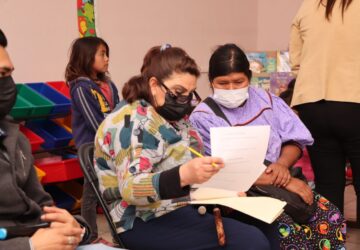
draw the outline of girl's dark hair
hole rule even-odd
[[[149,81],[151,77],[153,77],[162,82],[168,78],[174,73],[188,73],[196,77],[199,77],[200,73],[198,66],[192,58],[182,49],[178,47],[167,47],[163,49],[159,46],[155,46],[150,49],[145,56],[143,62],[141,69],[141,74],[133,77],[126,82],[122,90],[122,95],[125,100],[130,103],[140,99],[144,99],[151,104],[154,105],[154,101],[150,90]]]
[[[226,44],[218,47],[213,53],[210,59],[209,64],[209,69],[208,76],[211,83],[217,76],[225,76],[232,73],[244,73],[248,77],[250,82],[252,74],[249,62],[243,50],[240,49],[237,45],[233,44]]]
[[[1,29],[0,30],[0,46],[4,47],[4,49],[7,45],[7,39],[5,35]]]
[[[296,78],[293,79],[289,82],[287,90],[286,90],[279,95],[280,98],[284,100],[284,101],[289,107],[291,104],[291,103],[293,95],[295,85],[296,81]]]
[[[322,4],[324,5],[324,3],[322,2],[326,1],[325,6],[326,10],[325,12],[325,16],[327,20],[330,20],[332,13],[333,8],[337,0],[321,0],[319,1],[319,5]],[[341,2],[340,7],[341,5],[342,15],[343,17],[345,11],[352,2],[354,0],[340,0]]]
[[[93,66],[95,59],[95,55],[99,46],[104,45],[106,49],[106,54],[109,58],[109,47],[107,43],[102,39],[98,37],[83,37],[75,40],[72,45],[70,57],[69,61],[66,68],[65,74],[65,78],[67,82],[69,82],[79,77],[87,77],[93,80],[98,80],[105,81],[110,78],[104,73],[97,73],[96,79],[92,79],[92,74]]]

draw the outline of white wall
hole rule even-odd
[[[98,1],[98,19],[97,26],[102,36],[108,41],[111,48],[111,60],[110,71],[117,84],[121,85],[131,76],[139,73],[143,58],[147,50],[152,46],[167,43],[184,48],[197,62],[203,71],[207,70],[208,59],[215,45],[231,42],[237,43],[247,48],[254,49],[256,45],[257,27],[256,21],[250,21],[257,10],[256,1],[242,0],[200,0],[196,1],[192,0],[172,1],[164,0],[142,1],[140,6],[139,1],[127,0],[120,1],[116,0]],[[205,76],[199,83],[200,92],[207,94],[208,85]]]
[[[14,77],[15,81],[20,83],[27,82],[58,80],[64,79],[64,72],[68,57],[68,51],[71,41],[78,36],[77,25],[76,0],[64,0],[60,1],[50,0],[33,0],[29,1],[11,0],[0,0],[0,27],[5,33],[9,41],[8,50],[12,59],[15,68]]]
[[[121,88],[122,84],[131,76],[138,73],[145,53],[152,46],[167,42],[184,48],[198,63],[204,72],[199,82],[199,88],[202,95],[206,95],[208,91],[208,86],[206,78],[207,63],[214,46],[228,42],[235,42],[247,50],[264,50],[283,49],[287,47],[290,22],[302,0],[165,0],[97,0],[97,26],[99,33],[110,45],[110,72],[115,83]],[[10,0],[0,0],[0,27],[5,31],[9,41],[8,48],[16,68],[14,75],[16,82],[28,82],[58,80],[63,79],[64,71],[67,61],[69,48],[72,40],[78,37],[76,10],[76,0],[34,0],[30,1]]]
[[[258,23],[257,30],[257,50],[287,50],[290,31],[290,25],[295,15],[303,0],[258,0],[257,19]]]

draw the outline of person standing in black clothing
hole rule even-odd
[[[358,199],[357,206],[360,210],[360,105],[360,55],[359,51],[360,35],[360,1],[346,0],[304,0],[292,24],[289,51],[292,70],[297,76],[294,92],[291,105],[297,110],[300,118],[310,131],[314,139],[314,144],[307,147],[314,171],[316,191],[331,201],[343,212],[344,206],[345,172],[346,158],[350,161],[353,172],[354,186]]]

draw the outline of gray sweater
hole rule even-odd
[[[11,122],[6,118],[0,120],[0,127],[7,135],[0,138],[0,216],[0,227],[6,226],[28,224],[34,224],[40,222],[40,217],[42,213],[42,207],[46,205],[53,205],[53,201],[50,195],[45,192],[37,177],[33,164],[33,159],[30,145],[26,137],[20,132],[17,124]],[[7,240],[0,241],[0,250],[25,250],[30,249],[28,237],[20,237]],[[76,218],[80,224],[84,225],[84,221],[80,218]]]
[[[5,118],[0,121],[0,128],[6,132],[6,137],[1,139],[0,150],[0,191],[1,195],[0,204],[0,226],[6,226],[24,224],[33,224],[40,221],[41,211],[41,207],[45,205],[52,205],[53,203],[51,196],[45,192],[38,180],[33,164],[33,160],[29,143],[25,136],[20,132],[17,124],[11,123]],[[0,241],[0,249],[21,249],[23,250],[30,249],[28,237],[19,237],[8,240]]]

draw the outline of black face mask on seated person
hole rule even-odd
[[[190,108],[191,110],[191,101],[182,104],[177,102],[175,98],[168,92],[166,92],[165,97],[165,103],[161,106],[156,108],[157,112],[164,118],[168,121],[178,121],[183,118],[187,113],[188,115]]]
[[[9,114],[12,108],[16,101],[17,92],[16,85],[11,76],[7,76],[5,77],[0,77],[0,118],[4,118],[7,114]]]

